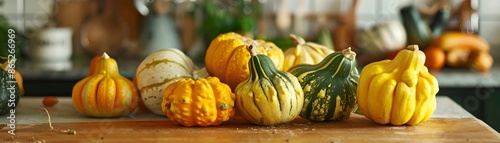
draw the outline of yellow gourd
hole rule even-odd
[[[286,50],[284,54],[285,58],[283,68],[284,71],[287,71],[294,66],[301,64],[317,64],[322,61],[325,57],[334,52],[334,50],[325,46],[311,42],[307,42],[301,37],[292,34],[290,37],[291,38],[295,41],[296,45],[295,47],[292,47]]]
[[[119,74],[118,67],[116,61],[105,53],[104,53],[101,58],[92,65],[91,70],[95,70],[93,74],[89,75],[78,82],[73,86],[72,97],[73,102],[77,110],[81,113],[87,116],[98,117],[115,117],[128,114],[136,110],[139,97],[139,94],[137,89],[133,82]]]
[[[419,50],[417,45],[410,45],[406,49],[399,52],[393,60],[384,60],[368,64],[363,69],[360,75],[357,91],[357,101],[360,109],[364,116],[379,124],[404,125],[402,124],[413,125],[427,121],[436,109],[436,101],[435,96],[439,89],[438,82],[434,76],[429,73],[427,67],[424,66],[425,60],[425,54]]]
[[[161,105],[162,110],[168,117],[168,118],[185,126],[213,126],[218,125],[230,119],[235,114],[234,106],[235,94],[231,92],[231,90],[229,86],[223,83],[221,83],[217,77],[208,77],[206,78],[198,78],[200,79],[186,78],[182,79],[167,86],[163,95],[163,101]]]
[[[282,69],[283,65],[284,55],[283,51],[279,48],[273,43],[262,40],[254,40],[251,38],[243,36],[233,32],[221,34],[212,40],[206,52],[205,61],[206,69],[211,76],[218,77],[222,82],[227,84],[234,90],[238,84],[245,80],[250,76],[250,72],[248,66],[248,61],[251,56],[247,51],[247,47],[251,44],[255,45],[259,52],[269,57],[278,68],[278,69]]]

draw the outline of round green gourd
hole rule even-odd
[[[308,65],[304,64],[295,66],[288,70],[289,72],[296,76],[300,83],[304,93],[304,105],[300,114],[300,117],[313,121],[330,121],[345,120],[350,117],[350,113],[356,109],[356,91],[359,75],[356,65],[355,56],[357,55],[349,48],[340,51],[334,52],[323,59],[320,63],[313,65]]]
[[[274,125],[289,122],[298,117],[303,105],[304,99],[303,91],[297,78],[292,74],[279,70],[270,58],[265,55],[258,53],[255,46],[252,45],[247,48],[251,54],[251,57],[248,64],[250,73],[250,77],[238,85],[235,90],[236,96],[235,104],[240,114],[247,120],[258,125]]]
[[[16,109],[14,108],[18,105],[20,98],[20,91],[19,86],[16,81],[14,74],[14,69],[9,68],[9,64],[7,59],[1,66],[0,64],[0,115],[4,115],[11,112],[11,109]]]

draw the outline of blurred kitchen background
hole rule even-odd
[[[17,48],[16,55],[18,59],[16,69],[23,75],[26,92],[25,96],[71,96],[72,86],[87,74],[90,58],[105,51],[117,60],[122,75],[131,78],[141,60],[150,53],[162,48],[176,48],[182,50],[196,62],[198,66],[203,67],[204,51],[212,39],[220,33],[234,31],[252,37],[272,41],[284,50],[294,44],[287,36],[292,33],[304,37],[308,41],[314,41],[336,49],[350,46],[354,48],[360,47],[357,35],[370,28],[388,21],[396,21],[401,23],[400,9],[413,4],[418,9],[423,20],[428,23],[443,8],[448,9],[449,18],[442,31],[452,30],[476,34],[487,40],[491,47],[490,54],[497,60],[500,56],[500,0],[318,0],[0,0],[0,27],[15,27]],[[488,73],[480,73],[464,68],[444,68],[432,73],[438,78],[440,85],[439,96],[448,96],[474,115],[499,131],[500,127],[500,112],[494,110],[500,109],[500,68],[496,62]],[[378,51],[378,55],[371,55],[366,51],[357,49],[360,65],[379,59],[390,51]],[[2,50],[1,54],[5,56],[6,52]]]

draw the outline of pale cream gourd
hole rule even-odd
[[[386,21],[373,26],[366,30],[361,33],[358,39],[358,44],[363,50],[367,55],[384,55],[392,51],[402,49],[406,45],[407,39],[407,34],[403,25],[400,21],[396,21]]]
[[[159,50],[153,53],[148,56],[141,62],[136,71],[135,76],[138,88],[140,92],[141,98],[147,108],[151,110],[154,114],[165,116],[161,106],[164,91],[167,86],[181,79],[186,78],[193,78],[207,77],[208,74],[204,68],[200,69],[194,64],[192,60],[181,51],[176,49],[170,48],[164,48],[166,49]]]

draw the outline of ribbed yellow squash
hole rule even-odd
[[[133,82],[119,74],[118,67],[116,61],[105,53],[91,68],[96,70],[92,75],[89,75],[75,84],[72,91],[72,99],[76,109],[81,113],[87,116],[96,117],[116,117],[128,114],[136,110],[139,96],[137,88]]]
[[[413,125],[427,121],[435,110],[436,106],[435,96],[439,89],[438,82],[434,76],[430,74],[424,65],[426,57],[423,52],[419,50],[417,45],[410,45],[406,49],[399,52],[393,60],[384,60],[371,63],[365,66],[361,72],[357,90],[357,99],[358,105],[363,115],[377,123],[381,124],[404,125],[402,124]]]
[[[301,64],[317,64],[322,61],[325,57],[334,52],[333,48],[328,48],[322,45],[311,42],[307,42],[301,37],[292,34],[292,35],[289,36],[296,42],[296,46],[290,48],[286,50],[284,54],[285,58],[283,68],[284,72],[288,70],[292,67]]]
[[[251,44],[255,45],[258,51],[263,54],[269,57],[278,68],[278,69],[282,69],[283,66],[284,52],[273,43],[260,40],[254,40],[248,37],[245,37],[236,33],[231,32],[227,33],[221,34],[213,40],[206,51],[205,62],[206,69],[211,76],[218,77],[222,82],[227,84],[234,90],[239,83],[247,79],[250,74],[248,66],[248,60],[250,59],[250,55],[247,51],[247,47]]]

